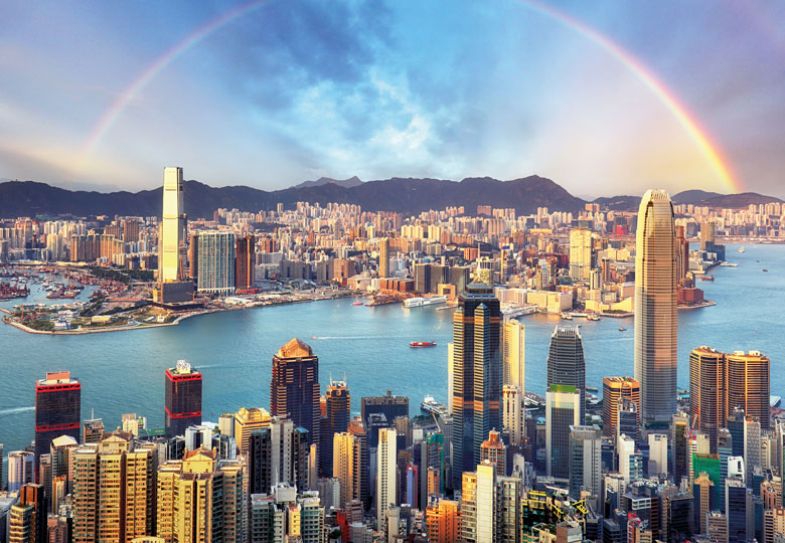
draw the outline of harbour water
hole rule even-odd
[[[272,354],[294,335],[310,344],[320,359],[320,378],[323,390],[330,377],[347,379],[352,396],[352,412],[359,412],[360,396],[383,394],[387,389],[410,397],[413,413],[426,393],[445,402],[447,386],[447,344],[452,337],[451,311],[434,307],[406,309],[399,304],[375,307],[353,306],[351,298],[214,314],[187,320],[177,326],[136,331],[68,336],[31,335],[6,325],[0,325],[0,440],[6,452],[27,446],[33,438],[34,412],[34,382],[47,371],[67,369],[82,382],[82,415],[102,417],[108,430],[120,424],[121,413],[132,412],[146,416],[151,427],[163,426],[164,369],[185,358],[204,372],[204,420],[217,420],[218,414],[245,406],[269,406],[269,385]],[[688,355],[691,348],[706,344],[722,350],[761,350],[772,358],[772,394],[781,395],[785,392],[785,374],[780,373],[785,355],[783,308],[785,301],[785,245],[760,245],[747,247],[742,255],[729,246],[727,258],[739,267],[717,267],[711,272],[716,281],[699,283],[708,298],[717,302],[715,307],[680,312],[679,337],[679,387],[688,386]],[[528,390],[544,393],[546,355],[550,335],[557,324],[581,325],[586,357],[588,386],[600,387],[602,375],[632,374],[633,320],[616,319],[560,321],[556,316],[535,315],[521,318],[527,327],[526,377]],[[415,340],[436,341],[435,348],[411,349],[408,343]],[[1,302],[6,308],[20,301]]]

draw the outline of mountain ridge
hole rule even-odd
[[[269,191],[241,185],[215,187],[193,180],[185,181],[185,208],[190,217],[211,217],[214,210],[220,207],[235,208],[245,211],[272,210],[280,202],[289,208],[299,201],[325,204],[332,202],[357,204],[370,211],[394,211],[410,214],[453,206],[464,206],[468,214],[473,213],[478,205],[490,205],[494,207],[514,207],[519,214],[533,214],[539,206],[561,211],[579,211],[588,202],[573,195],[553,180],[535,175],[504,181],[488,177],[468,177],[459,181],[443,179],[394,177],[382,180],[362,181],[356,176],[343,181],[324,177],[281,190]],[[71,190],[35,181],[14,181],[0,182],[0,217],[71,215],[75,216],[118,215],[156,216],[161,213],[161,187],[135,192],[125,191],[107,192]],[[673,196],[674,202],[721,207],[745,207],[750,204],[782,201],[776,198],[749,192],[729,195],[695,190],[679,192]],[[641,196],[623,195],[598,198],[592,201],[610,209],[622,211],[636,211]]]

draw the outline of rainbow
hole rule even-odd
[[[654,73],[632,54],[610,38],[587,24],[562,11],[539,0],[518,0],[521,5],[564,26],[592,42],[618,61],[654,94],[657,99],[664,105],[697,146],[708,163],[729,192],[743,192],[743,186],[735,176],[728,162],[721,153],[717,145],[695,117],[677,97]],[[136,96],[162,71],[180,56],[226,25],[262,6],[268,0],[253,0],[234,7],[200,26],[153,61],[107,108],[92,128],[82,147],[82,159],[92,153],[101,140]]]

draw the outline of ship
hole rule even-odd
[[[438,344],[436,342],[428,341],[413,341],[408,344],[412,348],[423,348],[434,347]]]
[[[431,415],[445,417],[448,413],[447,407],[435,400],[432,396],[429,395],[424,397],[424,398],[420,405],[421,412]]]
[[[423,307],[433,305],[442,304],[447,302],[447,296],[434,296],[432,297],[417,297],[409,298],[403,301],[404,307],[408,308]]]
[[[619,327],[619,332],[625,332],[627,329],[624,327]]]
[[[741,254],[745,253],[746,250],[744,246],[742,246],[737,249],[737,252]]]

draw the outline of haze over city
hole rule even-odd
[[[20,2],[13,0],[0,5],[0,19],[11,22],[0,37],[0,68],[5,76],[0,101],[0,178],[36,180],[70,188],[108,190],[152,188],[159,182],[161,164],[188,164],[188,176],[215,186],[242,184],[265,189],[281,188],[324,175],[340,179],[356,175],[365,180],[412,176],[456,179],[489,175],[503,180],[537,174],[549,177],[582,198],[641,192],[653,185],[674,191],[697,187],[722,192],[754,191],[783,197],[785,119],[785,6],[780,2],[551,2],[507,0],[495,2],[346,2],[300,1],[122,3]]]

